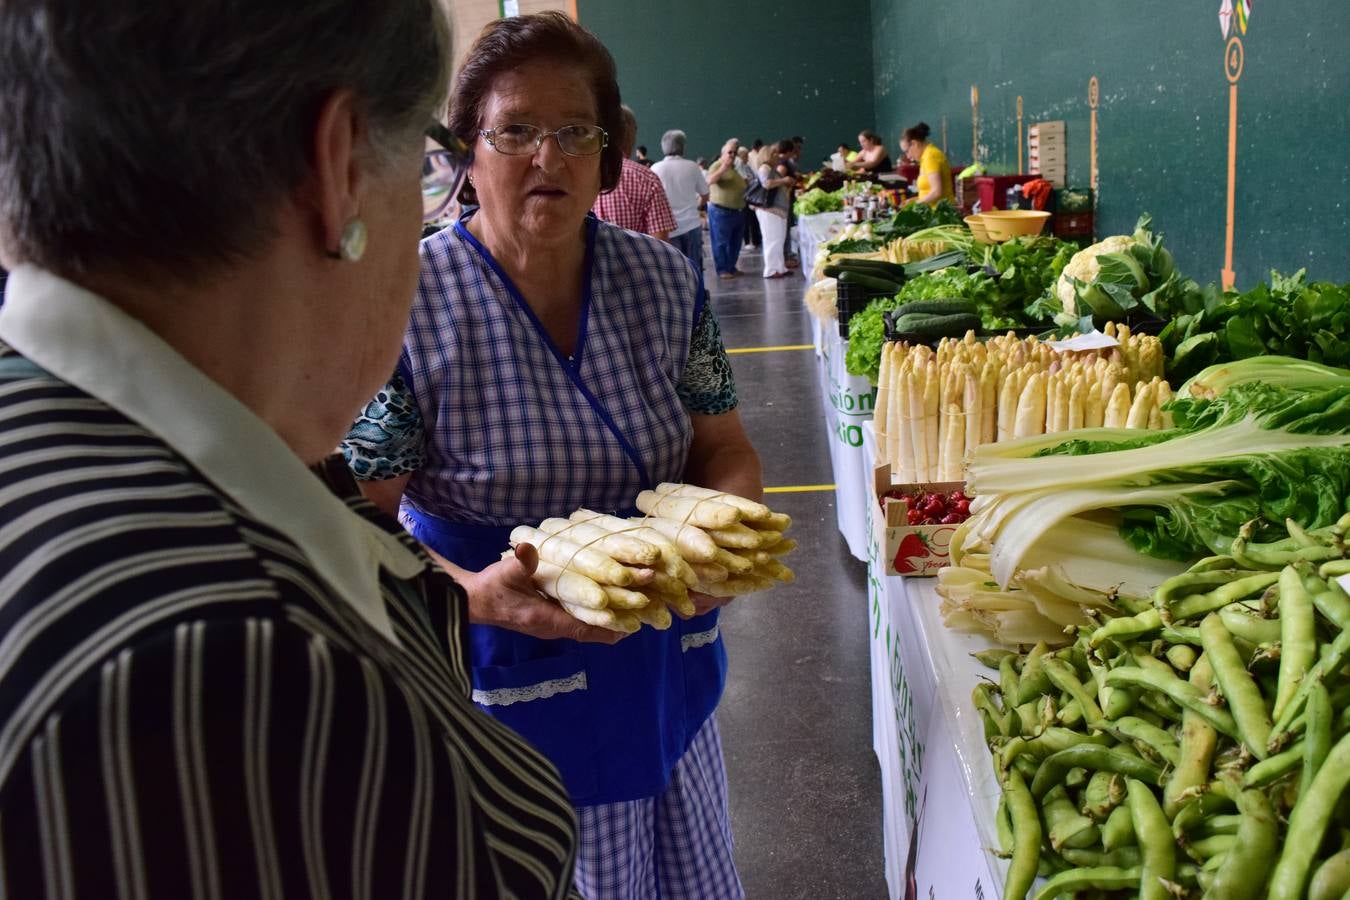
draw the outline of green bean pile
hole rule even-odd
[[[1338,900],[1350,896],[1350,636],[1350,598],[1333,579],[1350,572],[1349,514],[1334,526],[1309,533],[1289,521],[1287,540],[1255,545],[1245,527],[1226,556],[1210,557],[1162,585],[1148,604],[1073,632],[1074,644],[1057,650],[1040,643],[1024,654],[992,649],[975,655],[999,677],[976,687],[973,696],[1003,789],[997,817],[1001,854],[1011,859],[1003,896],[1007,900],[1025,899],[1039,874],[1047,879],[1034,897],[1128,895],[1160,900],[1180,897]]]

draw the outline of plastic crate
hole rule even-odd
[[[840,337],[846,340],[848,336],[848,323],[852,316],[863,311],[872,300],[878,297],[891,296],[885,293],[871,292],[859,286],[845,282],[839,282],[836,289],[837,293],[836,306],[838,317],[838,327]]]
[[[1053,232],[1056,236],[1065,237],[1074,237],[1091,236],[1094,232],[1094,214],[1090,212],[1067,213],[1061,210],[1053,219]]]

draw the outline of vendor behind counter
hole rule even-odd
[[[954,186],[950,164],[942,150],[927,141],[932,129],[925,123],[920,123],[903,131],[901,145],[906,157],[919,164],[919,173],[917,181],[918,201],[934,206],[943,199],[955,203]]]

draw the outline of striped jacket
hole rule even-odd
[[[98,399],[41,371],[0,342],[0,898],[469,898],[573,896],[574,812],[553,768],[520,738],[474,708],[469,699],[462,591],[431,567],[409,581],[382,571],[379,584],[395,640],[391,642],[327,589],[292,540],[239,507],[165,442]],[[376,524],[422,555],[397,524],[364,501],[340,456],[314,470],[352,512]]]

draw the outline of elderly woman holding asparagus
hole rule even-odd
[[[621,103],[612,58],[596,38],[563,15],[547,13],[499,20],[488,27],[468,53],[453,93],[450,130],[474,146],[473,204],[454,225],[422,243],[422,274],[397,373],[356,424],[344,448],[370,496],[400,517],[469,587],[473,697],[485,711],[527,736],[559,768],[576,804],[581,839],[576,883],[586,897],[743,896],[733,861],[720,742],[714,715],[725,682],[726,656],[718,625],[718,599],[699,597],[695,615],[668,628],[627,634],[580,622],[534,590],[529,543],[503,560],[514,527],[566,517],[583,507],[598,515],[632,515],[636,496],[665,482],[686,482],[754,499],[761,493],[759,461],[737,414],[735,389],[716,323],[693,266],[669,244],[607,225],[589,214],[598,193],[616,186],[621,168]]]

